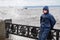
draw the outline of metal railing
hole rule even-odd
[[[8,38],[10,36],[7,34],[12,34],[22,36],[35,39],[36,39],[40,38],[38,37],[40,29],[38,28],[40,27],[32,26],[25,25],[15,24],[9,23],[5,23],[6,30],[6,34]],[[49,34],[48,38],[46,39],[51,40],[53,39],[54,40],[59,40],[60,36],[59,33],[60,35],[60,30],[56,29],[52,29],[50,33]]]

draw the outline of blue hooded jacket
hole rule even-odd
[[[42,9],[45,10],[47,10],[48,11],[47,14],[42,14],[40,18],[40,21],[41,27],[45,27],[46,29],[46,27],[51,28],[53,28],[56,22],[55,17],[54,19],[53,14],[52,16],[49,12],[49,10],[48,6],[46,6]]]

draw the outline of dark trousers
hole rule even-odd
[[[40,29],[39,36],[38,40],[46,40],[48,36],[50,29],[50,28],[41,27]]]
[[[50,30],[49,33],[47,37],[48,40],[52,40],[53,38],[53,34]]]

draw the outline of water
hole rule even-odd
[[[12,19],[13,21],[13,23],[20,24],[28,25],[37,26],[39,27],[40,25],[40,17],[42,13],[42,7],[40,8],[31,8],[33,9],[30,8],[26,9],[22,9],[18,7],[0,7],[0,19]],[[59,30],[60,24],[59,26],[60,22],[60,7],[49,7],[50,12],[55,18],[57,22],[55,26],[55,28],[58,28]]]

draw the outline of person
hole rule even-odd
[[[47,39],[49,32],[54,26],[56,22],[55,18],[54,17],[54,16],[49,13],[49,9],[48,6],[44,6],[43,11],[43,13],[40,18],[40,25],[41,23],[40,29],[39,36],[38,40],[47,40]]]

